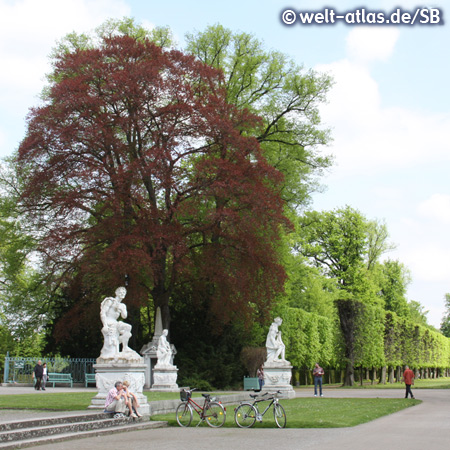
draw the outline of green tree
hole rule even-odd
[[[425,310],[424,306],[420,304],[420,302],[413,300],[408,301],[408,305],[410,313],[410,317],[413,323],[425,326],[429,326],[428,323],[427,315],[429,311]]]
[[[11,159],[5,159],[0,165],[0,305],[2,316],[1,323],[16,340],[22,340],[34,335],[45,321],[49,310],[46,300],[46,290],[42,283],[45,276],[38,271],[36,253],[37,243],[29,223],[24,219],[23,210],[20,205],[19,194],[21,186],[19,181],[14,175],[14,167]]]
[[[450,338],[450,294],[446,293],[444,297],[445,301],[445,305],[446,311],[442,320],[440,329],[444,336],[445,336]]]
[[[394,250],[396,246],[388,240],[389,236],[387,225],[383,222],[377,220],[373,220],[367,222],[367,256],[366,254],[367,268],[370,270],[379,260],[381,256],[387,252]]]
[[[250,34],[234,32],[220,25],[208,26],[204,31],[186,35],[187,50],[208,65],[222,70],[224,74],[222,83],[226,90],[227,101],[240,107],[248,109],[262,118],[262,122],[250,132],[260,143],[268,162],[284,174],[284,184],[282,190],[282,198],[293,208],[303,205],[309,201],[311,192],[317,188],[317,178],[331,163],[330,157],[321,154],[320,147],[330,141],[329,131],[320,128],[319,105],[325,101],[325,96],[331,85],[330,76],[305,69],[280,52],[265,49],[260,41]]]
[[[347,206],[346,208],[322,212],[307,212],[300,220],[301,233],[297,234],[299,238],[294,248],[306,257],[327,276],[335,280],[339,288],[350,293],[352,292],[359,274],[365,269],[365,259],[367,252],[367,221],[359,212]]]
[[[19,148],[16,162],[19,175],[25,180],[20,200],[27,212],[27,218],[40,233],[39,248],[46,267],[62,285],[68,285],[81,270],[88,281],[83,287],[90,288],[120,285],[127,279],[134,313],[131,317],[134,327],[140,319],[139,308],[147,305],[150,295],[155,308],[160,306],[164,328],[170,328],[170,306],[176,286],[197,280],[210,295],[210,305],[219,320],[228,322],[236,313],[251,315],[255,306],[264,310],[284,283],[284,271],[278,261],[277,246],[283,226],[287,224],[277,186],[282,178],[280,173],[266,162],[256,139],[248,134],[260,120],[247,110],[228,103],[220,82],[223,74],[190,56],[175,50],[164,50],[147,39],[121,35],[110,37],[103,35],[97,47],[60,54],[56,61],[50,89],[43,104],[29,113],[27,134]],[[99,299],[102,292],[93,292]]]
[[[354,365],[370,367],[383,363],[383,341],[382,337],[384,314],[380,291],[380,281],[382,277],[379,260],[382,254],[392,247],[387,240],[388,234],[384,224],[368,220],[359,212],[348,206],[346,208],[322,212],[308,212],[299,220],[300,230],[295,248],[300,253],[308,258],[310,262],[326,276],[335,281],[335,285],[339,292],[334,294],[342,336],[342,343],[346,369],[345,385],[354,385]]]
[[[406,296],[407,287],[411,280],[409,271],[407,270],[405,266],[398,261],[386,260],[382,266],[382,272],[383,276],[380,283],[381,285],[381,294],[384,301],[386,310],[395,312],[398,316],[405,317],[410,317],[410,310]]]

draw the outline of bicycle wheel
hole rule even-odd
[[[286,414],[284,409],[283,406],[277,403],[273,405],[274,418],[276,423],[279,428],[285,428],[286,424]]]
[[[235,409],[235,422],[238,427],[245,428],[249,428],[253,426],[256,420],[257,411],[253,405],[249,403],[243,403]]]
[[[225,409],[221,403],[215,402],[210,402],[205,408],[203,413],[205,420],[209,426],[214,427],[221,427],[225,423],[226,417],[226,413]]]
[[[192,407],[187,402],[183,402],[181,403],[180,403],[176,410],[176,418],[178,425],[184,427],[188,427],[191,423],[193,416]]]

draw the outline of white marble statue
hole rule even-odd
[[[285,358],[285,346],[282,340],[281,333],[277,328],[282,325],[282,320],[280,317],[276,317],[270,327],[266,341],[267,357],[266,364],[275,363],[290,364]]]
[[[158,341],[157,356],[158,359],[155,368],[170,368],[175,367],[171,364],[172,350],[170,345],[167,340],[168,330],[164,329]]]
[[[128,342],[132,335],[131,332],[132,326],[122,321],[118,320],[120,318],[127,319],[127,307],[122,302],[126,295],[126,287],[120,287],[115,290],[116,297],[107,297],[102,301],[101,306],[100,316],[103,326],[101,331],[104,337],[104,344],[100,356],[103,360],[118,358],[132,359],[136,357],[141,358],[138,354],[128,347]],[[120,343],[122,346],[122,350],[120,353]]]

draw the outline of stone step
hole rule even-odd
[[[114,419],[112,414],[107,414],[103,412],[90,412],[86,413],[67,414],[44,418],[37,418],[20,421],[5,422],[0,424],[0,449],[22,448],[47,443],[58,442],[86,437],[98,436],[108,432],[108,434],[136,430],[155,428],[166,426],[167,422],[153,422],[149,420],[149,415],[139,419],[134,419],[127,417]]]
[[[54,434],[50,435],[16,441],[0,442],[0,449],[14,449],[30,447],[40,445],[67,441],[68,440],[79,439],[99,436],[106,434],[110,435],[116,433],[120,433],[148,429],[159,428],[167,426],[167,422],[152,421],[144,420],[146,421],[134,422],[130,422],[116,426],[106,428],[102,428],[86,431],[73,431],[69,433]]]
[[[26,428],[43,427],[51,425],[66,423],[84,422],[91,421],[108,419],[112,418],[112,414],[107,414],[103,412],[98,412],[94,413],[78,414],[41,418],[37,418],[20,421],[13,421],[0,423],[0,433],[13,430]]]
[[[114,419],[110,418],[106,419],[83,422],[77,422],[53,424],[49,425],[30,428],[24,428],[7,431],[0,433],[0,442],[15,441],[34,438],[42,436],[48,436],[53,434],[74,433],[96,429],[115,427],[119,425],[124,425],[133,422],[133,419],[126,418]]]

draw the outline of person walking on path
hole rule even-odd
[[[43,368],[42,385],[42,390],[45,390],[47,379],[48,381],[48,375],[47,364],[45,363],[43,363]]]
[[[313,371],[314,381],[314,395],[316,398],[317,394],[317,388],[319,385],[320,395],[322,397],[323,397],[322,390],[322,385],[324,372],[323,368],[320,367],[318,363],[316,363]]]
[[[410,366],[405,366],[405,370],[403,374],[403,379],[405,383],[406,387],[405,399],[406,398],[408,398],[408,394],[410,394],[411,398],[414,399],[415,398],[411,390],[411,385],[414,384],[414,377],[415,379],[414,372],[408,367]]]
[[[35,380],[35,384],[34,388],[39,391],[41,388],[42,379],[43,375],[43,369],[42,362],[40,359],[34,368],[33,373],[33,379]]]
[[[263,365],[261,364],[257,371],[257,375],[259,383],[259,385],[260,391],[264,385],[264,372]]]

